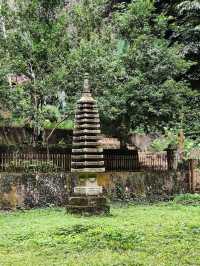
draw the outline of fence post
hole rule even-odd
[[[168,170],[175,170],[177,168],[176,165],[176,160],[175,151],[177,150],[171,149],[167,149],[167,158]]]
[[[189,161],[189,190],[192,194],[194,191],[194,161],[195,160],[191,159]]]

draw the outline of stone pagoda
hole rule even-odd
[[[82,97],[78,100],[77,104],[77,108],[75,118],[75,127],[73,133],[73,145],[72,154],[71,171],[74,172],[85,173],[92,172],[96,173],[101,172],[105,172],[103,157],[103,149],[99,145],[100,133],[100,123],[98,111],[96,103],[91,94],[87,73],[85,76],[83,94],[82,92]]]
[[[75,187],[73,189],[73,194],[69,198],[67,208],[68,212],[79,213],[85,212],[96,213],[108,212],[109,208],[106,203],[106,198],[102,194],[102,187],[97,184],[98,173],[106,172],[105,171],[103,155],[103,150],[100,146],[100,124],[99,115],[96,102],[92,97],[88,78],[88,74],[85,74],[83,93],[80,99],[77,103],[77,107],[75,115],[75,122],[73,134],[73,143],[71,165],[71,171],[75,180],[77,180]]]

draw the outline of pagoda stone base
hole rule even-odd
[[[78,195],[74,195],[69,198],[68,203],[66,207],[66,209],[68,213],[79,214],[87,214],[85,213],[92,214],[105,214],[110,212],[110,207],[107,203],[107,201],[105,197],[100,195],[98,196]]]

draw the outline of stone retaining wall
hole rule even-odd
[[[175,194],[182,193],[188,191],[188,174],[185,172],[165,171],[167,172],[119,172],[105,173],[99,174],[98,179],[98,183],[103,186],[106,193],[113,199],[123,199],[154,200],[161,200],[169,198]]]
[[[20,174],[12,173],[0,173],[0,209],[9,209],[24,208],[43,207],[52,205],[63,206],[67,203],[67,198],[73,186],[76,181],[75,174],[69,173],[51,174],[53,173],[46,174],[42,173],[38,174],[18,173]],[[151,200],[160,199],[160,200],[171,197],[174,194],[188,191],[188,178],[186,172],[165,171],[167,172],[110,172],[98,174],[98,184],[103,186],[103,191],[109,198],[113,199],[130,200],[128,199]]]

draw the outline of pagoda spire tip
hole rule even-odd
[[[85,73],[84,78],[84,93],[90,93],[90,89],[89,78],[89,74],[87,73]]]

